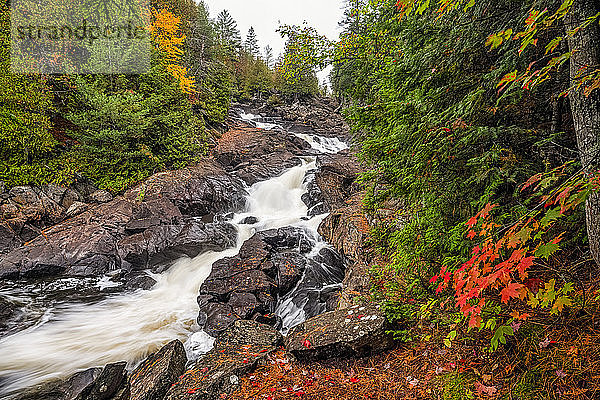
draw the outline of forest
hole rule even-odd
[[[600,1],[581,0],[339,0],[343,15],[335,41],[321,33],[318,26],[281,24],[277,32],[285,39],[285,50],[277,56],[270,45],[262,48],[253,28],[243,34],[228,11],[210,10],[202,0],[151,0],[146,27],[152,48],[148,72],[139,74],[23,74],[11,70],[11,3],[0,3],[0,197],[0,244],[4,246],[3,225],[15,232],[8,193],[19,187],[71,187],[81,182],[138,205],[153,202],[151,180],[163,173],[216,169],[205,165],[215,160],[233,183],[223,189],[211,189],[206,213],[197,203],[182,206],[199,186],[175,181],[191,193],[185,201],[160,191],[180,209],[169,225],[198,223],[230,221],[240,233],[228,246],[238,250],[211,261],[212,273],[193,290],[192,301],[201,307],[196,323],[217,340],[214,349],[229,352],[217,343],[230,332],[206,327],[233,323],[232,318],[274,326],[286,337],[270,350],[261,342],[251,357],[244,352],[235,380],[207,384],[201,376],[214,368],[208,353],[161,394],[135,398],[136,372],[128,377],[132,399],[447,399],[595,399],[600,395],[600,81]],[[386,348],[376,349],[381,337],[368,331],[369,353],[325,355],[334,347],[314,331],[336,332],[336,311],[343,322],[364,318],[353,307],[376,307],[385,317]],[[51,225],[45,220],[37,233],[0,252],[0,283],[0,301],[5,290],[35,277],[25,269],[53,264],[26,247],[44,235]],[[257,267],[252,279],[273,279],[268,296],[258,289],[240,289],[241,281],[230,282],[228,292],[211,283],[224,261],[237,263],[236,272]],[[116,237],[117,270],[165,272],[149,262],[137,267],[139,256],[126,258],[120,246],[136,235],[146,235],[155,226],[131,228],[131,220]],[[295,203],[287,197],[287,171],[310,164],[297,189],[308,209],[295,223],[271,223],[269,218],[296,218]],[[306,225],[325,212],[305,240],[324,240],[338,255],[300,251],[302,239],[291,239],[281,230]],[[311,278],[318,281],[319,295],[303,293],[301,329],[282,311]],[[248,198],[245,210],[217,208],[235,189]],[[9,359],[13,331],[4,333],[0,322],[0,356]],[[340,279],[309,270],[323,264],[332,276],[337,256],[345,266]],[[162,219],[172,211],[148,208],[139,220]],[[4,377],[19,370],[14,364],[0,362],[0,399]],[[132,369],[144,358],[137,354],[86,366],[124,359]],[[279,179],[274,191],[257,198],[268,179]],[[155,242],[184,241],[176,250],[189,245],[179,230],[175,240],[161,236]],[[275,202],[290,209],[262,209],[253,202]],[[317,72],[330,67],[329,82],[319,82]],[[156,239],[145,237],[145,259],[152,259],[150,244]],[[288,283],[296,268],[305,272],[297,283]],[[330,287],[339,289],[337,301],[326,296]],[[244,292],[243,307],[232,299]],[[63,250],[65,259],[82,250]],[[265,233],[278,228],[277,241]],[[178,333],[189,357],[188,341]],[[245,223],[255,227],[245,238]],[[184,251],[176,256],[204,257]],[[159,348],[144,348],[144,357]],[[318,318],[333,313],[329,323]],[[297,137],[310,143],[302,148]]]

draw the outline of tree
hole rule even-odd
[[[270,45],[266,45],[264,49],[264,61],[268,68],[270,68],[272,67],[273,59],[273,50]]]
[[[301,95],[315,95],[319,93],[318,80],[316,76],[316,70],[324,68],[329,63],[331,58],[332,42],[328,40],[326,36],[321,35],[313,28],[309,26],[298,26],[282,25],[277,29],[281,36],[287,38],[283,57],[280,63],[276,67],[281,90],[288,94]]]
[[[600,130],[600,49],[598,45],[600,38],[598,23],[600,16],[600,6],[597,1],[583,0],[562,0],[554,13],[532,6],[522,20],[525,20],[525,30],[521,32],[509,28],[490,36],[488,43],[494,48],[500,46],[507,39],[520,40],[519,55],[529,46],[537,44],[541,33],[553,27],[557,21],[564,20],[566,34],[553,38],[546,47],[546,54],[553,54],[565,38],[569,46],[568,52],[551,58],[546,66],[538,70],[531,68],[535,61],[520,75],[516,71],[505,76],[499,83],[520,83],[525,90],[548,79],[548,74],[562,65],[566,60],[570,60],[570,106],[575,128],[579,157],[583,167],[588,173],[597,172],[600,164],[599,158]],[[600,194],[592,193],[586,203],[586,222],[591,255],[600,267]],[[430,5],[429,0],[398,0],[397,4],[404,16],[412,12],[421,13]],[[453,10],[473,7],[477,2],[473,0],[442,0],[438,11],[439,15]],[[549,5],[555,7],[555,2]]]
[[[569,97],[581,163],[586,172],[591,174],[597,172],[600,167],[600,90],[596,89],[588,94],[581,90],[571,90]],[[573,35],[568,38],[570,56],[570,81],[573,88],[577,86],[582,73],[586,74],[591,72],[595,68],[600,68],[600,29],[595,22],[584,29],[580,29]],[[586,201],[586,218],[588,237],[591,252],[597,264],[600,265],[600,193],[592,193]],[[565,18],[565,26],[568,32],[577,29],[583,21],[596,17],[600,11],[600,5],[596,2],[577,0]]]
[[[236,23],[227,10],[223,10],[217,17],[215,24],[216,26],[217,36],[221,45],[228,53],[232,57],[236,55],[238,50],[241,46],[241,37]]]
[[[2,156],[0,163],[0,180],[5,182],[10,186],[18,184],[36,184],[61,180],[60,171],[56,169],[48,168],[48,161],[53,151],[58,143],[51,133],[50,114],[53,110],[52,93],[45,77],[38,75],[32,75],[16,74],[11,71],[10,60],[10,12],[6,2],[1,2],[0,7],[0,152]]]
[[[248,31],[245,43],[245,49],[254,57],[258,57],[260,53],[260,50],[258,44],[257,38],[253,27],[250,27]]]

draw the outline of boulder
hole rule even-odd
[[[284,170],[292,167],[301,163],[297,156],[306,154],[310,147],[307,143],[293,135],[274,130],[259,129],[245,124],[240,123],[235,125],[220,138],[218,146],[214,150],[215,159],[221,164],[226,171],[231,172],[244,181],[248,185],[279,175]]]
[[[317,159],[318,170],[315,177],[315,182],[319,189],[325,202],[331,210],[345,206],[345,202],[348,198],[357,193],[361,190],[360,186],[356,180],[363,169],[354,156],[346,150],[336,154],[331,154],[319,155]]]
[[[171,387],[165,396],[165,400],[181,400],[218,399],[223,394],[231,393],[238,385],[242,376],[255,369],[258,363],[270,353],[275,350],[282,340],[281,334],[269,326],[252,321],[239,320],[234,323],[215,341],[214,348],[206,354]]]
[[[197,220],[191,220],[183,225],[155,225],[143,231],[124,238],[117,243],[119,257],[134,269],[146,269],[161,264],[166,264],[183,256],[194,257],[202,252],[210,250],[219,251],[234,246],[237,234],[235,227],[228,223],[214,223],[206,224]]]
[[[393,338],[386,332],[392,328],[378,306],[370,304],[328,312],[309,319],[293,329],[285,339],[285,345],[287,350],[300,360],[314,360],[327,359],[335,357],[359,357],[377,353],[390,348],[393,344]]]
[[[92,193],[91,193],[89,197],[89,201],[92,203],[105,203],[110,201],[114,198],[113,197],[108,191],[104,190],[97,190]]]
[[[70,207],[66,210],[65,215],[67,218],[71,218],[82,213],[86,211],[89,207],[88,205],[82,202],[77,201],[72,203]]]
[[[279,326],[282,321],[275,313],[278,302],[285,301],[301,309],[307,317],[319,314],[336,302],[331,297],[336,297],[340,283],[344,276],[344,264],[340,256],[333,250],[325,247],[314,257],[310,253],[316,242],[301,228],[288,227],[259,232],[254,235],[241,246],[238,255],[220,260],[213,264],[211,273],[201,286],[198,301],[200,311],[196,322],[210,335],[217,336],[238,319],[252,319],[267,324]],[[286,324],[284,331],[289,328]]]
[[[322,215],[320,214],[328,213],[330,209],[323,196],[319,187],[316,182],[316,171],[309,171],[306,175],[304,182],[307,192],[302,195],[302,201],[305,203],[309,210],[308,213],[309,216]]]
[[[178,340],[174,340],[166,345],[157,352],[151,355],[142,362],[131,374],[130,379],[131,393],[130,400],[162,400],[169,389],[178,379],[184,372],[187,359],[183,344]]]
[[[92,385],[88,393],[81,396],[81,400],[104,400],[119,399],[119,400],[128,398],[129,388],[129,384],[127,380],[126,362],[120,362],[106,365]]]
[[[127,373],[125,369],[126,363],[121,361],[120,363],[109,364],[103,368],[92,368],[78,373],[65,380],[58,380],[47,382],[25,390],[14,397],[14,400],[129,400],[129,385],[127,381]]]
[[[25,224],[14,221],[14,227],[0,223],[0,241],[13,248],[0,259],[0,279],[41,278],[61,275],[76,276],[97,276],[119,268],[148,268],[160,263],[167,264],[182,256],[194,256],[205,250],[221,250],[234,244],[236,235],[235,230],[230,224],[210,224],[202,221],[212,220],[212,216],[240,209],[245,203],[245,192],[242,182],[228,175],[214,161],[206,160],[197,166],[154,175],[142,184],[109,202],[93,206],[70,219],[43,231],[43,235],[37,236],[24,246],[16,247],[23,236]],[[13,198],[22,203],[41,197],[31,190],[12,188]],[[19,232],[13,237],[10,231],[16,232],[15,226]],[[78,208],[77,203],[72,203],[71,208]],[[87,193],[92,189],[81,187]],[[66,190],[61,201],[70,191]]]
[[[17,306],[13,303],[0,296],[0,331],[5,330],[8,326],[8,324],[13,317],[15,317],[18,312]]]
[[[278,296],[282,296],[288,293],[300,279],[307,263],[307,254],[312,248],[314,243],[301,228],[286,227],[256,233],[241,246],[238,255],[216,261],[212,267],[211,273],[200,287],[198,324],[210,335],[217,336],[238,319],[255,319],[263,322],[276,323],[277,319],[272,314],[275,310]]]

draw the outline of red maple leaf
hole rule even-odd
[[[524,276],[527,269],[533,265],[533,260],[536,258],[533,256],[529,256],[531,257],[522,258],[517,267],[518,271],[521,276]]]
[[[506,304],[512,298],[518,298],[519,296],[519,291],[525,286],[519,283],[511,283],[505,287],[501,292],[501,301]]]
[[[471,217],[467,223],[467,225],[470,229],[471,228],[477,224],[477,218],[475,217]]]

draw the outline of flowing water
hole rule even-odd
[[[249,188],[245,211],[234,215],[230,221],[238,230],[237,247],[220,252],[206,252],[192,259],[186,258],[178,260],[164,273],[152,276],[158,283],[150,290],[116,295],[97,302],[57,305],[46,310],[38,319],[36,324],[0,340],[0,398],[6,398],[8,393],[54,378],[63,378],[81,370],[124,360],[133,365],[174,338],[185,342],[188,355],[192,359],[211,349],[214,339],[200,330],[195,321],[198,311],[196,299],[200,286],[210,273],[212,264],[219,259],[236,255],[241,245],[257,231],[288,226],[303,227],[315,243],[313,254],[326,245],[318,237],[316,230],[324,215],[307,218],[308,209],[300,197],[307,191],[304,183],[307,172],[315,168],[315,157],[305,157],[299,166],[289,169],[279,176],[256,184]],[[289,297],[281,302],[276,312],[281,316],[285,330],[303,320],[302,308],[293,304]],[[308,140],[317,152],[336,152],[347,146],[339,140],[320,138],[313,135]],[[247,216],[258,217],[258,222],[253,225],[243,225],[238,223]],[[35,297],[20,292],[21,300],[26,303]],[[258,116],[242,115],[246,119],[257,120]],[[262,127],[269,129],[275,127],[266,125]]]

